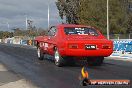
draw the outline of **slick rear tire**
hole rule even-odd
[[[41,50],[39,46],[37,49],[37,55],[39,60],[43,60],[44,59],[44,55]]]
[[[61,56],[58,51],[58,49],[57,48],[54,52],[54,55],[55,65],[59,67],[62,67],[64,64],[63,58]]]

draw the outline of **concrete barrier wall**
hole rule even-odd
[[[3,43],[16,44],[29,45],[33,45],[34,47],[34,40],[29,39],[29,40],[24,39],[26,40],[19,38],[5,38],[7,39],[2,39],[1,42]]]
[[[110,56],[116,56],[125,57],[129,57],[127,56],[132,57],[132,39],[121,39],[119,40],[113,40],[114,45],[113,50],[113,54]],[[18,38],[8,38],[6,39],[0,40],[1,42],[13,44],[19,44],[26,45],[30,45],[34,46],[35,44],[34,40],[29,40],[31,39],[27,40],[26,40]]]
[[[127,52],[131,53],[132,51],[132,40],[122,39],[120,40],[113,40],[114,45],[113,49],[115,53],[115,51],[123,52]],[[18,38],[9,38],[1,40],[0,41],[5,43],[16,44],[29,45],[34,45],[34,40],[26,40]]]

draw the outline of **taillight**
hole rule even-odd
[[[105,49],[111,49],[111,46],[109,45],[103,45],[102,48]]]
[[[73,49],[77,49],[78,47],[78,45],[76,44],[69,44],[68,48]]]

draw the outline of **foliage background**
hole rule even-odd
[[[61,20],[66,20],[66,23],[75,24],[81,24],[94,26],[98,28],[105,34],[106,34],[107,22],[107,0],[57,0],[56,5],[58,9],[60,16],[63,19]],[[109,0],[109,12],[110,34],[122,34],[129,33],[132,29],[132,11],[130,7],[132,4],[132,0]],[[63,18],[65,17],[66,19]]]

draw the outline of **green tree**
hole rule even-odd
[[[127,33],[132,33],[132,13],[131,15],[130,13],[129,18],[127,22],[127,26],[128,30],[127,28]]]
[[[72,24],[78,24],[77,20],[78,18],[78,14],[77,16],[78,12],[78,8],[79,9],[78,7],[80,2],[80,0],[58,0],[56,3],[56,5],[59,11],[59,14],[62,20],[63,20],[65,16],[66,18],[66,22]]]
[[[59,11],[60,16],[63,20],[64,15],[66,17],[67,23],[82,24],[87,25],[94,26],[98,28],[104,33],[106,33],[107,21],[107,0],[58,0],[56,3],[57,7]],[[127,31],[126,23],[128,20],[128,15],[127,11],[128,7],[128,0],[109,0],[109,13],[110,33],[125,33],[126,29]]]
[[[103,33],[104,31],[105,29],[106,31],[106,24],[107,26],[106,21],[107,21],[106,17],[107,19],[106,15],[107,17],[106,10],[106,0],[81,0],[78,14],[79,16],[79,21],[78,19],[79,24],[83,24],[97,27],[102,30]]]
[[[0,39],[6,38],[13,37],[13,32],[4,31],[0,31]]]
[[[128,18],[127,9],[127,5],[128,1],[127,3],[128,0],[109,0],[109,12],[110,26],[110,32],[113,33],[125,33],[127,29],[125,26],[126,23],[128,19],[127,16]]]

